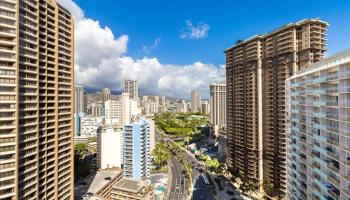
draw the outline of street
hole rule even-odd
[[[182,173],[184,169],[184,168],[178,160],[173,156],[172,156],[169,163],[170,164],[171,174],[171,182],[170,191],[168,191],[168,195],[167,195],[169,200],[181,200],[186,199],[187,194],[188,182],[185,176],[186,175]]]
[[[192,196],[192,200],[215,200],[215,199],[212,193],[212,189],[210,185],[206,185],[202,176],[198,176],[196,179],[194,187],[193,195]]]
[[[172,156],[169,162],[170,166],[171,174],[171,182],[170,191],[168,191],[169,200],[180,200],[186,199],[186,190],[188,186],[188,181],[185,176],[182,172],[184,170],[184,166],[177,160],[175,156]],[[198,170],[200,168],[199,163],[195,156],[185,149],[181,147],[182,150],[186,152],[185,160],[190,163],[193,167],[191,171],[192,177],[192,182],[194,185],[192,197],[191,199],[197,200],[211,200],[215,199],[213,194],[211,186],[206,185]],[[156,135],[158,141],[160,135],[156,129]],[[165,138],[172,141],[172,139],[168,137]],[[185,184],[181,184],[181,180],[183,180]],[[177,190],[176,187],[178,184],[179,188]]]

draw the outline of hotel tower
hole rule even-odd
[[[4,200],[21,199],[73,199],[73,114],[74,110],[73,49],[73,20],[71,15],[68,11],[53,0],[0,0],[0,199]]]
[[[288,77],[322,59],[326,50],[326,31],[328,24],[318,19],[308,19],[295,23],[291,23],[262,35],[257,35],[243,41],[239,41],[233,46],[226,50],[227,98],[228,165],[232,172],[243,176],[244,182],[252,181],[259,183],[261,192],[265,182],[273,187],[265,187],[265,192],[270,196],[281,198],[286,195],[286,151],[285,82]]]

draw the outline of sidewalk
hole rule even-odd
[[[216,199],[221,200],[229,200],[233,199],[242,200],[244,199],[238,191],[233,187],[229,187],[229,184],[224,185],[225,179],[220,178],[216,175],[214,174],[210,174],[210,177],[215,186],[217,192]],[[223,188],[223,190],[220,190],[219,187],[218,183],[215,180],[215,178],[219,178],[221,180],[221,184]],[[231,191],[235,194],[233,194],[231,195],[226,192]]]
[[[170,194],[172,179],[172,167],[170,165],[171,162],[169,158],[168,163],[168,178],[166,192],[164,194],[164,199],[167,199],[169,192]]]

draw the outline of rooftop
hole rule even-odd
[[[137,193],[146,185],[141,181],[136,181],[131,179],[123,178],[114,185],[114,189],[115,187],[116,189],[130,192]]]
[[[311,65],[310,66],[310,67],[304,69],[297,72],[294,76],[290,77],[290,79],[302,76],[306,74],[315,72],[319,70],[321,69],[319,68],[326,68],[331,67],[342,64],[350,62],[350,49],[347,49],[347,50],[340,52],[332,56],[326,58],[322,60]]]
[[[110,180],[105,180],[105,178],[109,177],[112,179],[118,176],[119,175],[121,175],[122,171],[118,169],[109,169],[107,170],[102,170],[97,172],[88,190],[88,192],[94,193],[94,194],[98,192],[103,187],[107,184],[108,184]]]
[[[242,44],[255,40],[255,39],[265,37],[273,34],[285,29],[295,26],[299,26],[306,23],[313,22],[318,22],[324,24],[328,26],[329,25],[327,22],[323,21],[318,18],[313,18],[309,19],[304,19],[299,21],[295,23],[291,23],[284,25],[269,32],[259,35],[255,35],[247,39],[239,41],[235,44],[225,50],[224,52],[226,52]]]

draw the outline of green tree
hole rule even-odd
[[[273,185],[270,181],[269,179],[264,179],[263,184],[264,191],[268,194],[271,194],[273,190]]]
[[[84,143],[78,143],[80,144],[76,144],[75,147],[75,154],[79,155],[79,158],[83,158],[88,152],[87,147],[86,149],[86,144]]]
[[[254,192],[256,191],[258,186],[256,185],[258,184],[252,181],[249,181],[246,187],[246,191],[250,198],[252,198],[252,196],[253,192]]]
[[[161,167],[165,165],[169,159],[170,157],[170,153],[168,149],[166,144],[164,143],[158,143],[155,148],[152,152],[153,159],[157,167]]]

